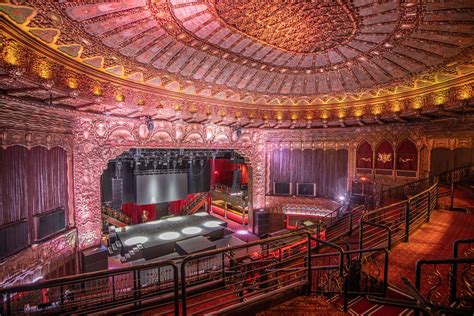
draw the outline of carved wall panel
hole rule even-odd
[[[76,222],[79,232],[79,242],[81,249],[96,245],[100,239],[101,218],[100,213],[100,177],[109,160],[114,158],[130,148],[213,148],[234,149],[244,157],[252,171],[252,178],[250,182],[251,202],[253,208],[265,207],[265,147],[261,137],[262,131],[258,130],[244,130],[239,138],[232,137],[232,133],[229,127],[195,124],[187,124],[156,121],[152,133],[144,129],[142,123],[137,120],[123,120],[115,118],[99,119],[85,119],[77,119],[74,128],[74,177],[75,181],[74,192],[75,200]]]

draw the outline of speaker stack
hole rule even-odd
[[[104,270],[108,270],[108,255],[107,248],[102,245],[97,247],[93,247],[82,251],[81,254],[82,272],[84,273],[97,271]]]
[[[266,211],[263,209],[258,209],[253,213],[255,214],[254,227],[254,233],[259,237],[266,235],[270,233],[270,214]]]

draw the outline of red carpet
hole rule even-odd
[[[405,276],[414,283],[415,279],[415,265],[417,260],[422,259],[430,259],[449,258],[452,254],[452,245],[455,240],[461,239],[465,239],[474,237],[474,215],[444,211],[436,211],[432,213],[430,223],[424,224],[410,236],[409,243],[400,243],[391,251],[389,261],[389,283],[393,284],[403,289],[403,286],[400,277]]]

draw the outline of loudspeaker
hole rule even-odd
[[[122,207],[123,199],[123,179],[121,178],[113,178],[112,181],[112,208],[116,209],[120,209]]]
[[[82,251],[81,254],[82,272],[84,273],[97,271],[104,270],[108,270],[108,255],[106,246],[101,245],[101,246],[89,248]]]
[[[255,226],[254,233],[259,237],[260,237],[269,233],[270,231],[270,214],[264,210],[262,208],[261,210],[257,210],[254,212],[255,216],[254,224]]]
[[[233,172],[233,180],[232,184],[231,193],[235,193],[240,191],[241,174],[241,170],[239,169],[235,169]]]

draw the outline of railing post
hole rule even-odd
[[[222,256],[221,261],[222,259],[221,266],[221,276],[224,283],[225,285],[225,252],[222,252]]]
[[[186,307],[186,269],[185,271],[187,260],[186,262],[186,257],[181,264],[181,268],[180,266],[181,272],[181,293],[182,307],[181,314],[184,316],[188,315],[187,314]]]
[[[307,250],[307,260],[308,278],[308,282],[306,291],[306,295],[311,295],[312,287],[312,265],[311,260],[312,262],[311,255],[311,239],[308,233],[307,238],[307,245],[308,243]]]
[[[428,189],[427,196],[427,220],[426,220],[428,224],[430,222],[431,206],[431,193]]]
[[[348,311],[348,276],[344,276],[344,285],[343,302],[343,308],[345,313],[349,312]]]
[[[408,242],[409,240],[410,216],[410,212],[409,199],[405,204],[405,240],[403,241]]]
[[[320,230],[321,222],[319,222],[317,228],[317,238],[320,239]],[[319,253],[319,248],[320,246],[318,241],[316,241],[316,253]]]
[[[457,277],[457,265],[458,264],[454,263],[451,266],[451,276],[449,294],[449,304],[451,304],[455,302],[456,298],[457,284],[456,285]],[[453,259],[457,258],[458,246],[459,245],[458,241],[455,241],[453,245]]]
[[[349,236],[352,236],[353,224],[353,215],[352,210],[349,210]]]

